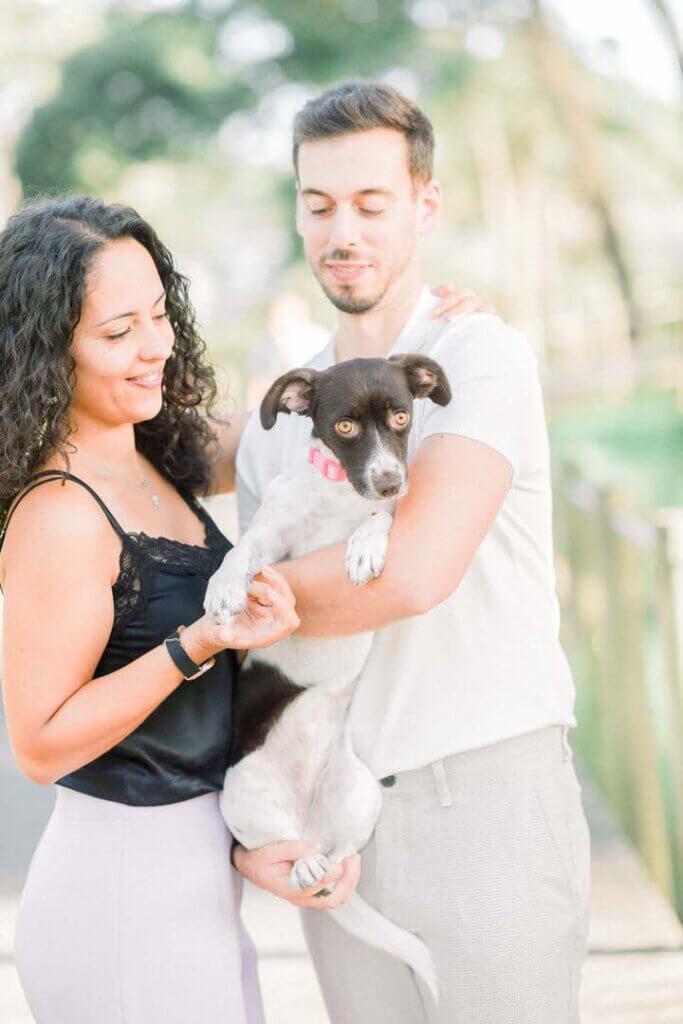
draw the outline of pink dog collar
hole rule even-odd
[[[347,474],[341,465],[333,459],[325,457],[318,446],[311,446],[308,455],[308,463],[313,465],[327,479],[337,482],[344,482],[347,478]]]

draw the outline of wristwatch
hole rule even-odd
[[[164,640],[165,646],[177,668],[181,671],[185,680],[194,680],[215,665],[215,658],[211,657],[199,665],[192,660],[182,646],[180,635],[186,626],[180,624],[173,633]]]

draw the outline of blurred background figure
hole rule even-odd
[[[246,362],[246,375],[247,381],[246,402],[248,409],[258,405],[274,379],[294,367],[304,365],[326,344],[330,332],[324,325],[313,322],[309,303],[304,297],[289,290],[276,296],[270,304],[267,317],[266,331],[261,340],[256,341],[248,354]]]
[[[0,6],[0,222],[27,196],[77,190],[132,204],[157,228],[192,281],[192,296],[215,364],[221,368],[227,410],[256,404],[275,375],[308,359],[325,341],[332,313],[305,265],[295,226],[290,132],[293,115],[312,94],[340,78],[365,77],[386,81],[418,100],[433,122],[437,137],[436,172],[446,194],[443,225],[424,245],[425,277],[435,285],[445,277],[476,292],[529,337],[542,367],[554,465],[558,589],[563,609],[562,638],[576,678],[578,727],[572,740],[581,757],[595,852],[592,951],[584,976],[584,1020],[589,1024],[633,1024],[683,1020],[683,441],[683,366],[681,286],[681,125],[683,8],[671,0],[384,0],[54,0],[6,0]],[[23,780],[13,763],[3,727],[0,740],[0,1018],[20,1024],[30,1020],[11,964],[13,916],[28,861],[51,805],[52,795]],[[262,953],[264,992],[271,1024],[324,1024],[325,1017],[294,917],[250,892],[245,912]],[[224,501],[223,525],[234,536],[234,510]]]

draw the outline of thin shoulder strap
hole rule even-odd
[[[82,479],[66,471],[53,469],[39,472],[29,478],[28,485],[15,501],[8,514],[0,535],[0,550],[4,541],[10,520],[18,505],[29,492],[49,479],[69,479],[83,486],[94,498],[104,513],[113,528],[120,537],[125,536],[125,532],[104,502],[93,488]]]

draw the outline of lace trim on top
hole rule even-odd
[[[151,537],[143,532],[129,532],[121,534],[122,548],[119,561],[119,573],[112,587],[115,611],[113,628],[118,629],[131,620],[134,615],[145,604],[154,576],[158,569],[166,567],[175,574],[211,576],[217,569],[230,545],[213,520],[193,495],[184,495],[205,526],[205,546],[189,544],[164,537]]]

